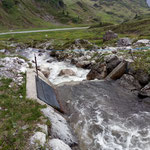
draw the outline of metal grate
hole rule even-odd
[[[60,106],[56,98],[56,95],[54,89],[49,85],[42,80],[37,76],[36,77],[36,82],[37,96],[38,98],[46,103],[51,106],[57,109],[60,109]]]

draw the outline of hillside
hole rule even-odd
[[[87,22],[92,20],[95,21],[104,20],[102,21],[117,22],[119,23],[125,20],[131,19],[131,17],[133,17],[137,14],[139,15],[144,14],[149,12],[148,4],[147,4],[145,0],[133,0],[135,1],[127,0],[86,0],[80,0],[82,1],[76,0],[71,0],[73,1],[68,0],[64,0],[64,2],[67,6],[67,8],[72,14],[82,16],[82,19]]]
[[[53,25],[67,24],[71,24],[73,23],[78,24],[98,22],[102,20],[103,21],[107,21],[117,23],[119,23],[130,18],[133,18],[136,14],[140,15],[141,14],[145,14],[149,12],[149,9],[147,4],[146,1],[142,0],[136,0],[132,1],[128,0],[111,0],[113,1],[107,0],[80,0],[82,1],[76,0],[22,0],[0,0],[0,28],[17,28],[40,27],[49,27]]]

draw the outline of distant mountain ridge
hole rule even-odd
[[[109,22],[118,23],[132,18],[137,15],[149,13],[150,8],[149,8],[147,3],[146,0],[90,0],[0,0],[0,29],[1,27],[10,28],[16,28],[39,27],[47,27],[53,24],[57,24],[61,23],[64,24],[77,23],[75,24],[83,23],[87,23],[105,21]]]

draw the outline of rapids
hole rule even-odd
[[[34,54],[36,54],[39,66],[44,67],[50,67],[51,71],[49,79],[53,84],[57,84],[65,82],[74,81],[83,81],[75,84],[62,84],[57,86],[58,95],[67,111],[69,116],[68,121],[74,130],[78,138],[79,142],[79,146],[81,150],[150,150],[150,103],[139,102],[139,99],[129,91],[125,90],[117,85],[117,83],[109,81],[84,81],[89,70],[80,69],[72,65],[68,62],[59,62],[49,56],[49,51],[40,54],[36,49],[28,49],[18,52],[22,55],[28,58],[32,62],[34,59]],[[78,75],[71,77],[59,77],[58,75],[61,69],[72,69]]]
[[[33,66],[34,65],[36,64],[32,63],[33,62],[35,58],[34,57],[35,54],[37,58],[37,63],[40,68],[45,68],[45,67],[50,69],[50,72],[49,81],[54,84],[58,84],[64,82],[77,81],[81,81],[86,79],[86,75],[88,74],[89,70],[87,70],[75,67],[76,66],[72,65],[68,62],[60,62],[51,57],[50,56],[48,51],[43,52],[45,53],[39,52],[37,49],[29,48],[25,50],[20,50],[19,53],[20,54],[25,57],[29,59]],[[73,70],[76,74],[76,76],[58,76],[58,75],[62,69],[69,69]],[[47,62],[48,61],[50,62]]]

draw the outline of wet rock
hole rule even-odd
[[[52,63],[53,61],[53,59],[50,59],[45,62],[49,63]]]
[[[113,69],[121,62],[117,55],[109,55],[105,56],[104,60],[106,61],[107,65],[107,71],[109,75],[110,71],[111,73]]]
[[[59,57],[60,54],[59,51],[51,51],[50,56],[58,58],[56,57]]]
[[[150,97],[150,83],[148,84],[143,88],[141,90],[139,94],[140,96],[145,97]]]
[[[122,38],[118,40],[117,45],[120,46],[130,46],[132,43],[131,39],[127,38]]]
[[[91,64],[91,62],[89,61],[78,61],[80,62],[76,63],[76,66],[80,68],[89,69]]]
[[[62,69],[58,75],[59,76],[75,76],[76,74],[73,70],[69,69]]]
[[[116,81],[123,87],[129,90],[134,91],[132,90],[137,90],[141,89],[141,85],[139,84],[138,80],[136,80],[133,76],[128,74],[124,74],[119,80]]]
[[[77,144],[77,140],[74,135],[73,135],[69,126],[67,123],[66,119],[59,114],[55,112],[52,108],[48,107],[49,108],[42,109],[43,114],[50,120],[51,124],[51,137],[60,139],[61,140],[68,145],[75,145]]]
[[[89,73],[87,75],[87,80],[92,80],[97,79],[101,80],[99,79],[103,79],[107,76],[107,72],[106,65],[105,63],[100,63],[94,66],[93,67]]]
[[[48,68],[40,68],[40,70],[46,78],[48,78],[50,74],[50,68],[46,67]]]
[[[136,70],[134,77],[138,80],[141,85],[144,86],[149,83],[150,79],[150,78],[149,74],[144,71],[143,69],[138,69],[140,70]]]
[[[53,140],[49,140],[48,145],[49,148],[51,148],[51,150],[71,150],[71,148],[66,144],[62,141],[58,139],[51,139]]]
[[[108,31],[107,31],[103,37],[103,41],[106,42],[104,41],[109,41],[113,39],[118,38],[118,35],[112,31],[110,30]]]
[[[118,79],[125,73],[126,69],[126,62],[121,62],[106,78],[107,79],[111,79],[115,80]]]
[[[39,144],[42,146],[44,146],[46,142],[46,134],[45,134],[42,132],[37,132],[31,137],[30,141],[31,145],[34,145],[39,146]]]
[[[72,58],[71,61],[72,64],[77,64],[78,63],[78,59],[76,58]]]

